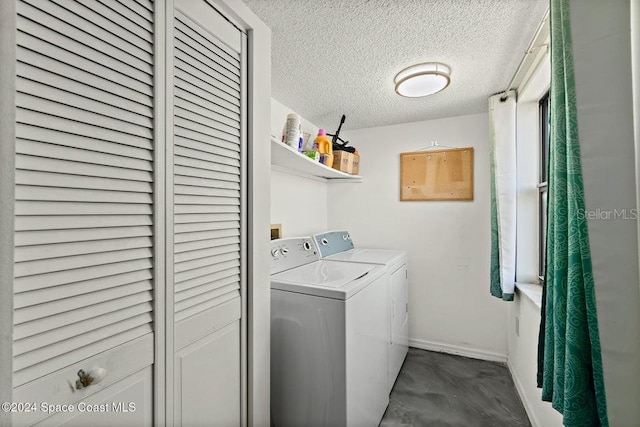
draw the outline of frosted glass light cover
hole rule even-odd
[[[426,96],[437,93],[447,87],[451,81],[449,76],[450,70],[448,66],[438,63],[426,63],[409,67],[398,73],[394,79],[396,92],[401,96],[410,97],[419,97]]]

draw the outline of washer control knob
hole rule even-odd
[[[321,244],[324,246],[328,245],[329,242],[328,241],[326,238],[322,238],[324,239],[321,239]]]
[[[280,254],[280,250],[276,248],[277,249],[272,249],[271,252],[272,257],[274,257],[274,258],[279,256]]]
[[[346,234],[342,236],[343,240],[346,240],[344,241],[348,240],[349,236],[350,235]]]
[[[346,238],[347,240],[351,240],[351,238],[350,234],[346,234]]]
[[[285,247],[281,248],[281,251],[282,255],[286,255],[289,251],[289,249]]]
[[[311,249],[311,243],[307,241],[306,240],[303,244],[303,249],[307,251]]]

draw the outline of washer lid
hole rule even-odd
[[[363,263],[384,265],[388,266],[397,262],[401,259],[406,257],[406,251],[379,249],[356,248],[343,252],[337,253],[326,258],[325,260]]]
[[[381,268],[371,264],[364,264],[318,261],[313,263],[279,273],[271,276],[271,288],[337,299],[346,299],[365,287],[381,273]]]

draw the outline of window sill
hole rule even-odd
[[[536,305],[540,309],[542,305],[542,287],[540,284],[516,283],[515,286],[518,292],[517,292],[520,296],[524,296],[523,295]]]

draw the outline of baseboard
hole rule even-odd
[[[536,417],[533,409],[524,392],[524,389],[518,377],[516,376],[512,366],[508,361],[507,366],[514,383],[516,389],[532,426],[533,427],[541,427]]]
[[[409,339],[409,346],[420,349],[458,355],[471,358],[483,360],[507,363],[507,355],[483,350],[443,343],[416,339]]]

